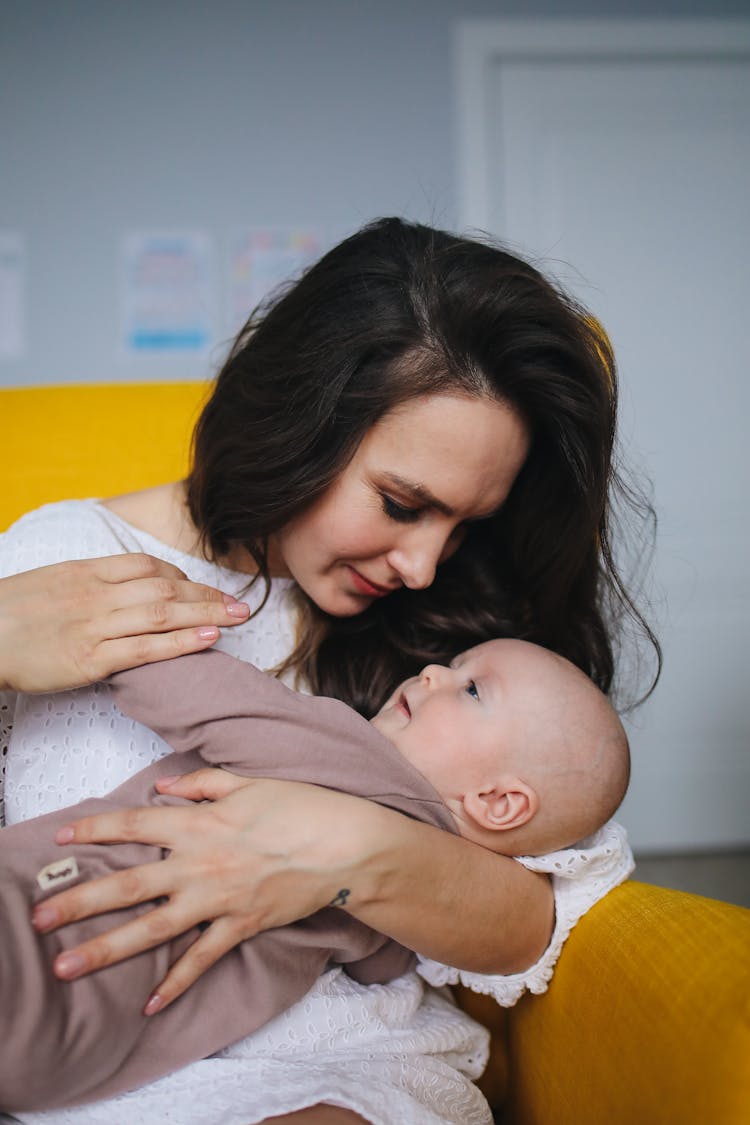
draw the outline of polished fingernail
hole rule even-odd
[[[82,955],[75,953],[66,953],[59,956],[55,961],[54,965],[56,975],[69,979],[75,977],[86,968],[86,963],[85,959]]]
[[[246,617],[250,610],[248,603],[237,602],[226,605],[226,611],[228,615],[236,617]]]
[[[44,930],[54,925],[57,919],[56,912],[51,908],[45,905],[38,905],[32,912],[32,925],[39,930]]]
[[[173,785],[176,781],[180,780],[180,775],[170,775],[159,778],[157,784],[163,786],[169,786]]]
[[[162,1007],[164,1002],[162,997],[158,993],[154,993],[147,1002],[143,1010],[143,1014],[146,1016],[152,1015],[159,1011]]]
[[[197,632],[198,636],[201,640],[214,640],[218,639],[220,632],[218,628],[214,626],[200,627]]]
[[[57,844],[67,844],[72,842],[75,837],[75,829],[71,826],[65,826],[57,831],[55,835],[55,840]]]

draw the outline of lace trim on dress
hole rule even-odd
[[[552,877],[555,905],[555,925],[550,943],[539,961],[523,973],[507,976],[478,974],[456,969],[421,957],[416,970],[434,986],[462,984],[476,992],[492,996],[501,1006],[512,1007],[527,990],[538,995],[546,991],[564,943],[577,922],[597,901],[631,874],[635,865],[624,828],[612,819],[602,828],[573,847],[538,857],[518,857],[517,861],[530,870],[548,874]]]

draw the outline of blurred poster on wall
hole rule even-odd
[[[16,232],[0,231],[0,360],[16,360],[24,357],[26,350],[26,267],[25,243],[22,235]]]
[[[322,243],[318,232],[310,229],[287,227],[253,227],[235,231],[230,239],[226,314],[229,330],[233,335],[242,327],[250,313],[261,300],[285,282],[295,279],[320,256]]]
[[[206,355],[213,342],[216,300],[213,238],[201,232],[150,231],[126,233],[121,240],[121,345],[126,356]]]

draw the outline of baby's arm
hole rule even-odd
[[[396,750],[365,720],[341,701],[298,694],[276,679],[245,662],[213,650],[119,673],[108,680],[117,705],[127,714],[154,730],[177,752],[197,751],[207,765],[220,765],[238,774],[309,782],[368,797],[377,792],[378,772],[383,755],[392,756]],[[366,771],[363,764],[372,758],[373,762]]]

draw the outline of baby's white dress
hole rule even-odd
[[[577,847],[522,863],[552,875],[556,904],[556,926],[550,946],[537,964],[510,978],[465,972],[423,958],[417,970],[387,985],[360,986],[337,968],[324,974],[303,1000],[246,1039],[143,1088],[85,1107],[19,1115],[29,1125],[128,1125],[136,1121],[151,1125],[252,1125],[265,1118],[323,1102],[349,1107],[376,1125],[491,1125],[491,1113],[472,1081],[486,1065],[487,1033],[454,1006],[442,985],[461,982],[510,1006],[526,991],[544,992],[565,938],[581,914],[632,871],[632,857],[622,827],[612,822]],[[0,747],[6,755],[5,814],[9,824],[106,792],[170,750],[153,732],[122,715],[110,700],[106,684],[69,692],[35,696],[0,692]],[[50,504],[24,517],[0,538],[0,577],[66,559],[103,556],[128,551],[144,551],[176,564],[191,578],[240,596],[248,578],[175,550],[130,525],[93,500]],[[293,643],[293,615],[288,603],[289,580],[276,579],[269,600],[256,619],[225,631],[216,647],[267,669],[286,657]]]

